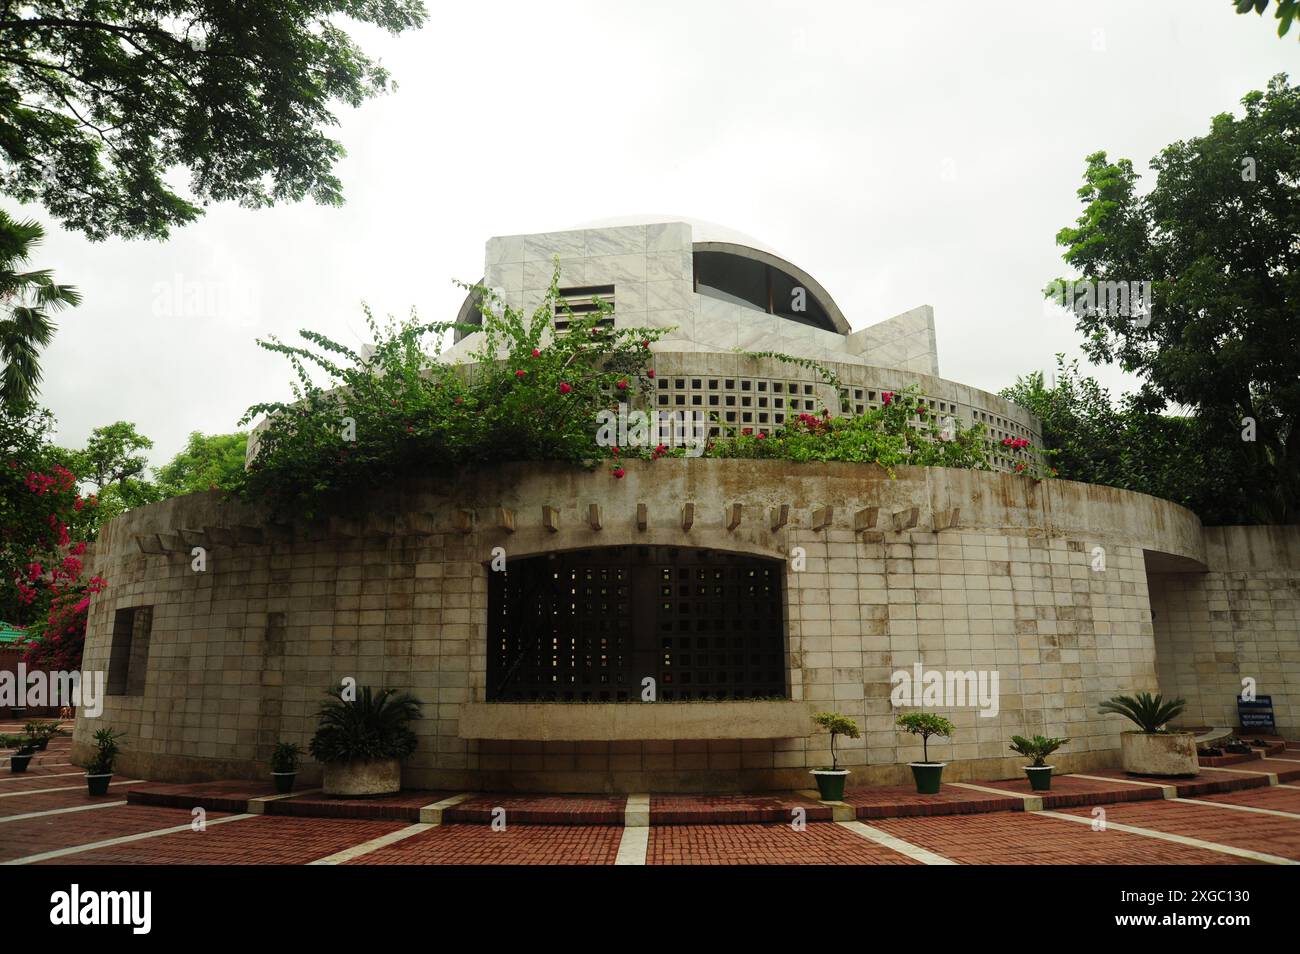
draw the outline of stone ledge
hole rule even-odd
[[[469,739],[540,741],[664,741],[678,740],[802,738],[812,734],[811,709],[808,703],[791,701],[726,701],[674,703],[463,703],[459,709],[459,737]]]

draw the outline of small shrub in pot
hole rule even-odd
[[[918,794],[936,794],[940,789],[944,762],[931,762],[928,757],[928,739],[933,736],[951,738],[955,731],[955,726],[947,719],[936,714],[923,712],[911,712],[900,715],[896,720],[896,725],[908,733],[921,736],[923,747],[923,761],[910,763]]]
[[[1036,735],[1031,738],[1013,735],[1012,739],[1011,750],[1032,760],[1030,765],[1024,768],[1032,789],[1036,791],[1048,791],[1050,788],[1053,766],[1046,764],[1046,758],[1059,748],[1069,742],[1069,738],[1055,738]]]
[[[811,771],[816,780],[821,799],[825,801],[842,801],[846,781],[850,771],[838,767],[835,744],[837,735],[843,735],[849,738],[856,739],[860,737],[860,731],[856,723],[850,718],[840,713],[832,712],[818,712],[813,717],[814,723],[830,733],[832,764],[829,768],[823,767]]]

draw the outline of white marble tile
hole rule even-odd
[[[561,258],[579,258],[586,257],[586,245],[583,230],[547,233],[524,236],[524,262],[550,261],[557,256]]]
[[[690,251],[692,247],[692,239],[691,226],[684,222],[652,224],[647,226],[647,249],[653,252],[672,251]]]
[[[689,310],[691,306],[691,285],[687,280],[679,281],[660,281],[647,283],[648,303],[649,310]]]
[[[629,226],[603,229],[587,230],[583,232],[586,256],[593,257],[639,253],[645,254],[647,244],[647,226]]]
[[[685,279],[693,279],[693,258],[690,252],[682,251],[670,251],[668,252],[650,252],[646,257],[647,265],[646,278],[651,281]]]
[[[510,291],[521,291],[524,287],[524,278],[525,264],[521,261],[508,263],[492,264],[488,266],[484,280],[485,285]]]
[[[506,263],[524,262],[524,245],[525,236],[519,235],[496,237],[489,239],[486,248],[486,262],[488,266]]]
[[[644,253],[592,256],[586,259],[587,284],[597,285],[606,284],[621,284],[631,282],[645,282],[647,275],[647,261]]]

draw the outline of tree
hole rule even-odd
[[[23,271],[32,249],[44,239],[44,229],[34,221],[16,221],[0,210],[0,358],[3,362],[3,370],[0,374],[0,401],[14,412],[34,399],[41,377],[38,349],[50,344],[55,328],[49,313],[80,304],[80,295],[72,286],[55,284],[49,270]]]
[[[212,489],[236,490],[242,482],[248,437],[246,431],[229,434],[207,435],[195,431],[190,434],[186,446],[166,465],[157,471],[158,483],[161,493],[167,497]]]
[[[153,448],[152,440],[138,433],[133,423],[121,421],[93,429],[85,448],[74,455],[75,465],[73,469],[82,479],[93,482],[101,493],[113,483],[123,484],[143,473],[147,465],[147,459],[139,452]]]
[[[422,25],[427,15],[421,0],[299,0],[293,3],[207,3],[196,0],[120,0],[114,3],[70,4],[56,0],[3,5],[0,23],[0,190],[22,201],[39,201],[67,227],[98,241],[108,236],[165,238],[172,227],[193,221],[207,202],[232,200],[253,208],[310,197],[323,204],[340,204],[342,186],[331,170],[344,149],[322,130],[338,123],[329,106],[336,100],[355,107],[389,87],[390,75],[359,48],[336,22],[341,16],[397,34]],[[188,169],[194,202],[178,194],[164,179],[173,166]]]
[[[1243,460],[1243,503],[1262,519],[1280,523],[1300,522],[1300,324],[1295,318],[1300,302],[1300,91],[1279,74],[1270,81],[1267,92],[1252,91],[1243,98],[1244,116],[1216,115],[1207,135],[1169,145],[1151,161],[1157,182],[1146,196],[1137,195],[1138,178],[1129,159],[1109,162],[1104,151],[1090,155],[1079,196],[1085,207],[1075,226],[1062,229],[1056,238],[1065,259],[1093,289],[1150,281],[1150,312],[1143,314],[1124,307],[1076,307],[1077,327],[1085,335],[1084,350],[1093,361],[1114,362],[1142,378],[1133,405],[1152,412],[1171,405],[1187,408],[1196,419],[1201,438]]]
[[[1217,524],[1258,522],[1249,505],[1252,495],[1243,482],[1245,459],[1239,447],[1206,438],[1198,418],[1157,413],[1143,408],[1129,395],[1117,403],[1095,378],[1081,374],[1077,360],[1069,363],[1058,353],[1054,383],[1047,385],[1042,371],[1020,376],[1012,387],[1001,390],[1000,396],[1030,411],[1041,420],[1044,446],[1061,478],[1131,490],[1174,501],[1195,511],[1206,523]]]
[[[1300,12],[1300,0],[1278,0],[1275,17],[1279,22],[1277,30],[1279,37],[1283,37],[1288,32],[1293,21]],[[1269,4],[1269,0],[1232,0],[1237,14],[1245,14],[1253,10],[1262,17]]]

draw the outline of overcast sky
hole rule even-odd
[[[1071,320],[1044,315],[1039,289],[1065,271],[1053,236],[1076,218],[1084,156],[1098,149],[1133,159],[1140,172],[1163,145],[1206,132],[1212,115],[1238,109],[1240,96],[1300,62],[1297,37],[1276,38],[1273,21],[1235,15],[1228,0],[1078,2],[718,2],[711,0],[570,3],[546,2],[434,3],[424,30],[397,38],[353,28],[364,48],[390,69],[400,89],[359,109],[339,108],[345,207],[289,206],[259,212],[221,205],[165,242],[86,242],[29,207],[51,233],[34,263],[83,291],[84,304],[63,315],[57,339],[45,354],[42,399],[59,417],[59,442],[78,446],[94,426],[127,419],[156,441],[153,463],[169,460],[191,430],[230,432],[249,404],[288,396],[289,367],[256,347],[254,338],[312,328],[354,344],[365,340],[359,304],[402,315],[413,306],[428,320],[451,319],[464,295],[451,281],[480,279],[488,236],[562,229],[594,219],[642,213],[707,219],[752,235],[809,271],[834,295],[855,330],[927,302],[935,307],[941,374],[993,392],[1030,370],[1051,367],[1056,351],[1079,354]],[[1115,368],[1097,372],[1111,386],[1124,386]]]

